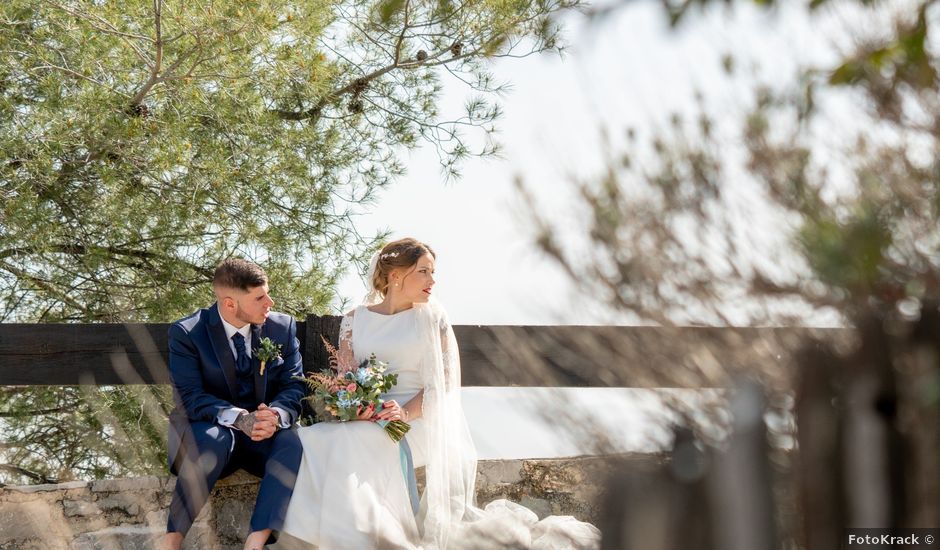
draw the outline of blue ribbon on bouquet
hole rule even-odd
[[[407,436],[405,436],[399,441],[400,460],[403,476],[405,480],[413,512],[417,516],[419,505],[419,499],[415,474],[415,470],[410,446],[407,441]],[[380,425],[383,429],[390,422],[386,420],[377,420],[376,423]]]

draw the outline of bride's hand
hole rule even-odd
[[[367,408],[363,409],[362,410],[361,406],[357,413],[357,420],[374,420],[373,416],[374,412],[374,405],[370,404]]]
[[[403,414],[402,407],[394,400],[388,400],[383,405],[383,409],[374,415],[372,419],[379,420],[386,420],[390,421],[401,420],[403,419]]]

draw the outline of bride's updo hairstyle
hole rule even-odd
[[[379,255],[372,281],[372,286],[384,297],[387,293],[389,285],[389,275],[395,268],[410,268],[416,265],[419,259],[428,253],[436,260],[436,254],[429,246],[412,238],[406,238],[389,243],[383,247]]]

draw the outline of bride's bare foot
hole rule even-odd
[[[244,550],[262,550],[264,547],[271,532],[271,528],[253,532],[247,537],[244,547]]]

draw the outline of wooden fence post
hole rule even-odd
[[[846,516],[844,501],[844,479],[842,475],[833,475],[843,469],[840,459],[844,447],[843,404],[838,398],[840,381],[837,375],[845,370],[844,360],[835,353],[829,345],[806,346],[799,360],[799,380],[797,385],[795,411],[800,456],[798,477],[799,503],[803,518],[803,542],[808,550],[840,548]]]
[[[341,316],[325,315],[327,316],[308,315],[306,319],[305,328],[304,348],[302,352],[305,372],[316,371],[326,367],[329,361],[327,351],[321,340],[321,335],[327,338],[334,346],[338,346],[339,329],[342,320]]]
[[[766,400],[761,386],[755,381],[746,381],[738,386],[729,403],[732,420],[732,431],[723,450],[712,454],[712,464],[706,477],[713,522],[714,547],[726,550],[774,550],[778,545],[774,518],[773,475],[768,455],[769,451],[766,428],[763,417],[766,409]]]
[[[695,436],[686,428],[676,428],[675,442],[670,461],[651,472],[629,467],[627,463],[609,481],[599,526],[603,534],[601,550],[682,550],[688,548],[703,550],[713,550],[714,531],[705,478],[708,466],[707,457],[695,443]]]

